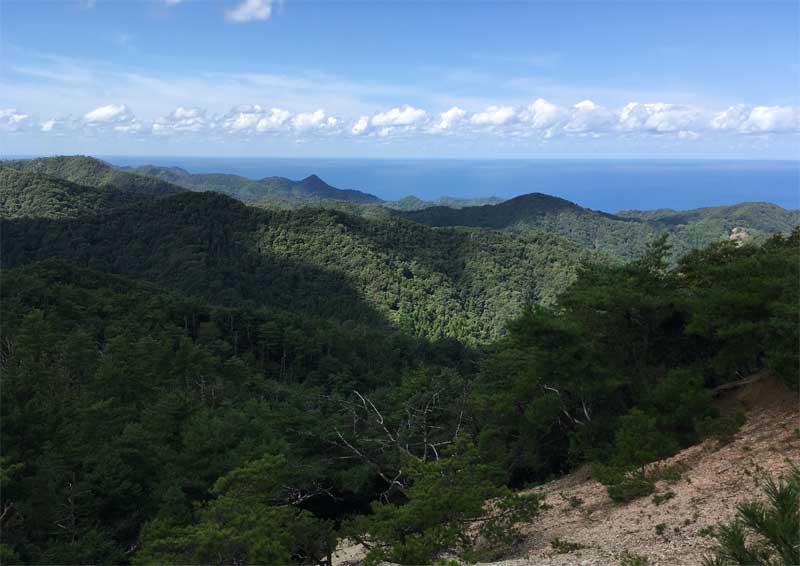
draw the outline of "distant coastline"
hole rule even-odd
[[[731,160],[575,159],[428,159],[225,158],[98,156],[113,164],[135,166],[147,164],[182,167],[192,172],[232,173],[252,178],[278,175],[298,180],[314,173],[333,186],[372,193],[386,200],[395,200],[412,195],[428,200],[446,196],[468,198],[494,196],[508,198],[532,192],[541,192],[573,201],[582,206],[611,213],[627,209],[651,209],[662,208],[687,209],[752,201],[767,201],[789,209],[800,208],[800,161]]]
[[[353,158],[292,158],[145,156],[96,156],[116,166],[139,166],[148,164],[180,167],[194,173],[230,173],[256,179],[274,175],[299,180],[315,173],[332,186],[372,193],[385,200],[397,200],[412,195],[429,201],[445,196],[467,198],[496,196],[506,199],[532,192],[540,192],[570,200],[584,207],[611,213],[623,210],[669,208],[680,210],[758,201],[773,203],[788,209],[800,209],[800,160],[708,159],[549,159]]]

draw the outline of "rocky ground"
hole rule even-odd
[[[758,482],[766,472],[775,476],[788,471],[791,461],[800,465],[800,452],[798,395],[768,377],[727,393],[718,401],[723,411],[745,410],[748,419],[731,442],[723,445],[715,440],[707,440],[655,465],[681,471],[678,481],[659,481],[654,495],[666,498],[658,505],[651,495],[622,505],[611,501],[604,487],[590,478],[589,469],[583,469],[535,489],[545,493],[547,503],[552,506],[522,530],[527,538],[506,559],[491,563],[492,566],[557,565],[603,566],[620,564],[620,553],[627,552],[646,557],[650,566],[699,564],[714,542],[707,534],[709,527],[732,518],[739,502],[759,496]],[[364,553],[356,546],[342,546],[334,562],[342,565],[357,563]],[[556,539],[561,541],[561,546],[553,546]]]

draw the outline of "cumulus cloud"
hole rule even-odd
[[[711,128],[717,130],[738,130],[747,119],[751,110],[742,104],[732,106],[723,111],[716,114],[710,122]]]
[[[287,110],[279,108],[271,108],[268,114],[266,114],[260,118],[256,125],[256,129],[260,132],[280,129],[287,124],[292,114]]]
[[[94,136],[109,134],[212,136],[223,134],[244,139],[259,135],[272,135],[305,139],[311,136],[328,137],[338,135],[368,136],[372,138],[392,138],[443,134],[454,137],[484,135],[520,140],[531,138],[548,139],[559,136],[593,138],[601,135],[670,137],[676,140],[692,140],[711,135],[726,136],[800,133],[800,109],[795,107],[736,105],[716,112],[698,107],[662,102],[643,103],[632,102],[613,110],[587,99],[570,106],[561,106],[540,98],[527,105],[517,107],[496,105],[472,112],[458,106],[430,111],[405,104],[371,114],[341,118],[329,115],[321,108],[311,111],[293,112],[284,108],[253,105],[236,106],[226,113],[210,115],[202,108],[179,106],[166,115],[153,120],[141,121],[126,104],[114,103],[95,108],[78,117],[47,117],[41,120],[24,112],[13,109],[0,110],[0,130],[35,132],[44,135],[79,133]]]
[[[140,122],[129,108],[124,104],[108,104],[94,109],[83,116],[82,124],[90,131],[97,133],[110,132],[123,133],[138,133],[144,129],[144,125]],[[80,127],[80,125],[74,122],[64,121],[63,126]]]
[[[491,105],[483,112],[473,114],[470,119],[470,123],[477,125],[502,125],[507,123],[515,117],[515,111],[513,107],[502,107]]]
[[[77,118],[72,116],[57,118],[51,118],[44,120],[38,122],[38,127],[40,132],[50,135],[56,135],[73,134],[81,130],[85,126],[85,121],[81,118]]]
[[[453,106],[447,111],[440,113],[438,122],[435,124],[434,129],[439,131],[450,130],[462,120],[466,116],[466,111],[456,106]]]
[[[0,109],[0,129],[7,131],[18,131],[24,128],[30,124],[31,118],[28,114],[19,112],[15,109],[9,109]]]
[[[297,114],[292,120],[292,124],[296,130],[306,130],[325,127],[332,128],[338,123],[337,119],[333,117],[328,117],[326,120],[325,113],[321,108],[313,112]]]
[[[554,127],[563,121],[567,114],[565,110],[543,99],[539,98],[533,103],[529,105],[521,112],[520,117],[523,121],[531,124],[535,129],[544,130]]]
[[[694,131],[702,128],[702,115],[700,111],[692,107],[670,104],[661,102],[655,103],[644,103],[633,102],[628,104],[622,109],[619,119],[619,126],[621,130],[632,131],[648,131],[658,133],[666,133]]]
[[[292,115],[288,110],[273,107],[268,109],[258,105],[241,105],[234,108],[219,120],[221,129],[235,133],[261,133],[273,131],[279,131],[286,128]]]
[[[230,10],[226,11],[226,19],[233,22],[241,23],[260,20],[266,20],[270,18],[272,10],[271,0],[244,0],[237,6]]]
[[[355,135],[360,135],[366,132],[369,126],[369,116],[361,116],[354,125],[351,129],[351,133]]]
[[[747,134],[759,134],[795,132],[800,130],[800,109],[791,107],[779,106],[764,106],[748,107],[742,104],[729,107],[724,111],[717,113],[710,122],[711,128],[718,130],[732,130]]]
[[[209,125],[205,110],[197,108],[190,108],[178,107],[173,112],[166,116],[157,119],[152,125],[152,129],[153,133],[163,135],[182,133],[198,133],[206,130]]]
[[[797,131],[800,124],[800,112],[795,108],[775,106],[770,107],[762,106],[754,107],[747,121],[743,124],[742,129],[745,133],[766,132],[780,132]]]
[[[617,118],[613,112],[597,104],[590,100],[585,100],[578,103],[573,106],[569,120],[564,126],[564,130],[569,133],[596,135],[607,131],[615,126]]]
[[[386,112],[375,114],[370,121],[373,126],[412,126],[417,124],[426,119],[427,115],[426,111],[407,105],[393,108]]]
[[[84,120],[89,124],[116,123],[129,121],[135,118],[132,113],[125,104],[110,104],[108,105],[99,107],[89,112],[84,115]]]

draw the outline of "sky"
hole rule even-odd
[[[140,0],[0,0],[0,152],[4,155],[60,154],[316,157],[563,157],[800,159],[800,4],[796,1],[639,1],[541,2],[480,1]]]

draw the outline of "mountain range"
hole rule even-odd
[[[741,230],[745,237],[760,238],[766,235],[789,231],[800,222],[800,211],[784,209],[774,204],[759,202],[681,211],[665,209],[650,211],[629,211],[613,214],[588,209],[566,200],[539,193],[533,193],[512,198],[499,204],[457,209],[441,206],[403,213],[406,218],[427,225],[440,227],[465,226],[517,232],[537,230],[558,234],[585,247],[619,257],[629,259],[641,254],[650,240],[659,233],[669,233],[675,259],[692,249],[704,246],[712,242],[729,238],[734,230]]]
[[[433,338],[455,337],[468,342],[485,342],[500,334],[506,320],[530,301],[552,301],[559,289],[571,282],[580,264],[595,255],[560,237],[540,232],[517,234],[469,228],[436,229],[416,223],[385,209],[374,217],[312,206],[282,210],[256,208],[213,191],[193,192],[167,183],[169,198],[156,198],[144,190],[154,182],[150,177],[120,171],[80,158],[66,165],[63,159],[48,163],[38,160],[27,167],[18,162],[0,178],[3,216],[2,254],[7,268],[47,259],[60,259],[79,266],[140,279],[226,305],[267,305],[293,311],[395,326],[416,335]],[[83,190],[66,180],[26,171],[30,169],[70,172],[70,178],[89,178],[93,172],[99,177]],[[99,181],[117,175],[123,181],[118,188]],[[78,197],[91,194],[91,204],[84,204]],[[92,166],[79,175],[81,164]],[[48,191],[36,189],[44,183]],[[363,206],[344,201],[347,206]]]
[[[215,191],[245,201],[249,201],[264,198],[275,198],[295,200],[339,200],[363,204],[376,204],[383,201],[379,198],[370,194],[355,190],[334,188],[326,183],[315,174],[298,181],[276,176],[254,180],[237,175],[216,173],[203,174],[193,173],[177,167],[161,167],[148,165],[124,170],[144,176],[160,179],[194,191]]]
[[[673,260],[693,249],[727,238],[759,240],[771,234],[789,231],[800,222],[798,210],[787,210],[773,204],[757,202],[680,211],[665,209],[646,211],[629,210],[613,214],[587,209],[567,200],[539,193],[526,194],[504,201],[497,197],[466,199],[447,197],[426,201],[412,196],[396,201],[384,201],[373,195],[359,191],[332,187],[315,175],[296,181],[281,177],[268,177],[258,180],[227,174],[192,174],[181,168],[148,166],[134,168],[118,168],[91,157],[75,156],[2,161],[2,204],[4,217],[72,217],[124,207],[139,201],[172,196],[185,191],[222,193],[256,207],[271,210],[295,210],[308,207],[331,209],[375,221],[400,216],[415,223],[435,227],[461,227],[482,228],[520,234],[533,231],[555,234],[592,251],[624,259],[636,258],[656,234],[669,233]]]

